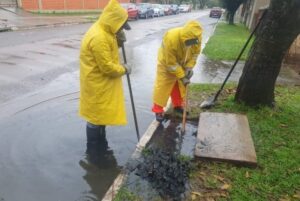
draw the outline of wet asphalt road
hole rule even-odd
[[[85,122],[78,117],[79,66],[78,61],[80,39],[91,24],[84,24],[73,26],[3,33],[0,34],[0,137],[0,201],[7,201],[47,201],[60,200],[67,201],[90,200],[100,200],[135,148],[137,141],[132,115],[126,79],[123,79],[126,93],[126,103],[128,122],[128,126],[107,128],[107,138],[110,149],[103,152],[96,163],[92,163],[87,158],[85,152]],[[127,60],[133,67],[131,78],[140,131],[142,135],[154,117],[150,110],[152,91],[155,75],[157,51],[160,45],[163,34],[169,28],[183,25],[187,20],[196,19],[202,23],[204,29],[203,38],[203,45],[207,41],[217,21],[208,17],[208,11],[202,11],[153,19],[136,21],[131,22],[132,29],[127,35],[128,40],[126,44]],[[231,64],[224,62],[211,62],[201,55],[198,61],[192,81],[212,83],[222,82]],[[230,80],[237,81],[243,65],[238,65]],[[191,153],[190,148],[184,152]],[[189,143],[193,144],[191,136]]]
[[[7,201],[47,201],[60,200],[67,201],[90,200],[100,200],[135,148],[137,141],[132,115],[126,79],[123,79],[126,93],[126,103],[128,122],[128,126],[107,128],[107,138],[110,149],[103,152],[96,163],[92,163],[87,158],[85,152],[85,122],[78,117],[79,66],[78,61],[80,39],[91,24],[84,24],[73,26],[3,33],[0,34],[0,137],[0,201]],[[150,110],[152,91],[155,75],[157,51],[160,45],[163,34],[169,28],[183,25],[188,19],[198,19],[204,27],[203,44],[207,41],[217,21],[208,17],[208,11],[202,11],[153,19],[136,21],[131,22],[132,29],[127,35],[128,41],[126,45],[127,59],[133,66],[131,78],[140,131],[142,135],[154,117]],[[212,83],[222,82],[227,73],[231,63],[221,62],[211,62],[201,55],[198,61],[192,81]],[[237,81],[243,65],[239,65],[230,79]],[[190,148],[184,151],[190,153]]]
[[[77,116],[79,82],[78,77],[79,71],[78,58],[80,42],[82,35],[90,25],[85,24],[74,26],[18,32],[0,33],[0,71],[0,129],[0,200],[9,201],[62,200],[66,201],[85,200],[100,200],[135,148],[137,141],[133,123],[126,79],[124,77],[124,89],[126,93],[126,101],[128,121],[128,126],[107,128],[107,139],[111,149],[105,151],[97,163],[90,163],[85,154],[85,122]],[[154,117],[151,111],[151,96],[155,73],[157,51],[160,45],[163,33],[169,28],[182,25],[189,19],[198,19],[204,27],[204,42],[211,33],[216,20],[208,18],[208,11],[202,11],[193,13],[148,20],[142,20],[130,23],[133,29],[128,35],[128,42],[126,48],[129,62],[134,66],[131,78],[140,131],[142,135]]]

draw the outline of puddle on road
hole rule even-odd
[[[169,123],[164,126],[160,126],[155,132],[150,142],[149,143],[148,147],[153,147],[162,149],[168,152],[174,152],[185,155],[193,158],[193,154],[195,142],[197,131],[197,127],[198,123],[191,121],[187,121],[185,134],[181,135],[181,121],[177,119],[172,119],[167,122]]]
[[[73,49],[78,49],[78,48],[68,44],[60,43],[52,43],[52,45],[63,47]]]
[[[83,200],[91,201],[100,200],[106,192],[107,186],[109,186],[112,179],[117,177],[121,169],[122,168],[118,166],[116,158],[115,158],[113,150],[106,146],[102,144],[96,147],[91,146],[86,150],[86,154],[85,158],[79,161],[79,164],[82,169],[86,171],[85,175],[82,177],[91,188],[88,194],[83,194],[82,196]]]
[[[16,63],[10,62],[1,61],[0,63],[10,65],[16,65]]]
[[[194,83],[222,83],[230,70],[232,64],[231,62],[221,61],[215,61],[208,59],[205,55],[201,54],[198,58],[197,63],[194,69],[194,76],[193,76],[191,81]],[[239,78],[242,72],[242,70],[244,66],[244,62],[242,61],[237,64],[237,65],[229,78],[229,81],[234,81],[234,82],[238,81]]]

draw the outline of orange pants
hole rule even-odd
[[[174,84],[172,91],[171,92],[171,98],[173,107],[182,107],[182,101],[183,103],[181,96],[178,83],[176,80],[175,86]],[[154,103],[152,109],[153,112],[156,113],[162,113],[164,112],[163,107]]]

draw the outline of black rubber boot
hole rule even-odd
[[[156,120],[160,123],[162,123],[165,119],[164,114],[162,113],[155,113]]]
[[[104,152],[108,149],[108,143],[106,139],[106,137],[105,126],[100,126],[87,123],[86,131],[87,139],[87,148],[86,153],[92,157],[93,157],[100,154]]]

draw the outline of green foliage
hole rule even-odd
[[[256,201],[267,200],[292,200],[299,195],[300,189],[300,139],[299,135],[300,131],[300,87],[287,87],[277,86],[275,90],[276,98],[276,108],[262,107],[254,108],[239,104],[234,102],[234,93],[223,92],[218,104],[209,111],[214,112],[222,112],[241,113],[247,115],[257,155],[258,164],[258,168],[250,168],[234,166],[228,163],[202,163],[195,172],[208,172],[220,173],[229,181],[231,187],[228,192],[231,200],[241,201],[246,200]],[[202,103],[203,97],[200,95],[204,93],[208,94],[215,91],[220,86],[216,85],[192,85],[190,89],[195,102],[196,101]],[[214,183],[210,181],[208,187],[213,187]]]
[[[221,7],[222,5],[222,4],[221,0],[209,0],[206,5],[207,5],[208,8],[217,7]]]
[[[131,192],[126,188],[125,187],[121,187],[116,196],[113,200],[114,201],[142,201],[139,197]]]
[[[148,148],[144,148],[142,151],[142,155],[145,157],[150,155],[151,153],[151,152]]]
[[[203,51],[203,52],[209,59],[216,60],[235,60],[238,56],[245,43],[250,35],[248,30],[245,26],[241,25],[229,25],[225,23],[219,23],[215,31],[214,35],[210,38]],[[248,45],[241,58],[241,60],[245,60],[246,59],[251,46],[252,46],[253,41],[252,39]]]
[[[179,160],[183,162],[189,162],[193,159],[189,156],[183,155],[179,155],[178,157],[178,161]]]
[[[227,19],[229,20],[229,24],[232,25],[234,24],[234,16],[236,12],[240,5],[246,1],[247,0],[222,0],[223,6],[227,9],[228,13],[228,17]]]
[[[247,0],[222,0],[222,2],[225,8],[230,12],[235,12],[242,3],[246,1]]]

